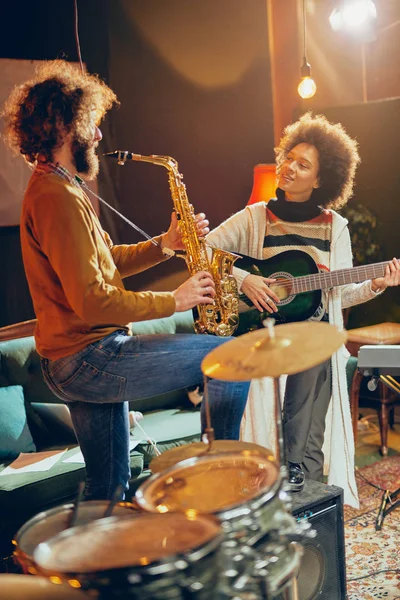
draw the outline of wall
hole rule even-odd
[[[362,162],[357,173],[354,197],[350,201],[349,206],[360,203],[373,211],[378,218],[377,241],[382,250],[384,261],[400,255],[398,225],[400,221],[400,181],[398,167],[398,159],[400,152],[400,141],[398,127],[400,120],[400,98],[346,106],[331,107],[323,109],[323,113],[332,121],[342,123],[350,135],[358,140]],[[400,287],[385,290],[383,295],[371,302],[352,308],[350,315],[349,328],[387,321],[400,322]]]
[[[113,4],[109,20],[110,48],[109,65],[110,82],[121,100],[121,108],[109,115],[113,133],[104,140],[110,151],[119,148],[143,154],[167,154],[177,160],[185,182],[189,199],[197,211],[205,211],[213,227],[246,204],[251,192],[254,165],[260,162],[270,162],[273,158],[273,123],[269,65],[266,3],[262,0],[255,0],[249,3],[238,0],[224,0],[189,3],[184,0],[137,2],[119,0]],[[112,173],[111,179],[116,183],[119,202],[127,217],[136,222],[152,236],[168,226],[172,205],[166,173],[163,168],[146,164],[130,163],[122,168],[110,163],[103,166]],[[183,266],[176,259],[137,277],[127,285],[149,286],[157,278]],[[123,225],[119,237],[125,241],[138,239],[134,232]]]

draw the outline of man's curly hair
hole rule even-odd
[[[361,161],[358,151],[358,143],[348,135],[343,126],[339,123],[335,124],[331,123],[322,115],[314,115],[309,111],[301,117],[298,121],[286,127],[279,144],[275,149],[277,169],[278,174],[288,153],[296,146],[301,143],[307,143],[315,146],[319,155],[319,188],[312,193],[320,206],[337,209],[346,204],[353,192],[354,179],[357,166]]]
[[[38,67],[34,77],[21,85],[15,87],[5,104],[2,114],[5,121],[4,136],[12,148],[23,155],[27,162],[32,165],[36,163],[39,156],[48,161],[52,160],[53,152],[62,145],[65,136],[71,133],[78,142],[84,143],[93,140],[93,111],[95,111],[95,122],[98,123],[117,100],[115,93],[97,76],[82,72],[78,66],[62,60],[55,60]]]

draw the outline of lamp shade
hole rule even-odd
[[[275,193],[277,185],[276,180],[276,164],[258,164],[254,167],[253,178],[253,186],[250,198],[247,204],[249,205],[261,201],[268,202],[271,198],[275,197]]]

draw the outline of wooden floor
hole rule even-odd
[[[356,447],[356,457],[355,462],[358,467],[366,466],[383,458],[380,452],[380,436],[378,418],[377,412],[372,409],[360,407],[360,412],[361,418],[358,425],[358,439]],[[395,407],[395,423],[394,428],[389,430],[388,441],[388,456],[400,453],[400,406]]]

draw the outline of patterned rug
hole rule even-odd
[[[345,525],[347,584],[348,600],[374,600],[378,599],[393,600],[400,600],[400,506],[389,515],[385,517],[381,531],[375,531],[375,524],[383,494],[383,490],[389,490],[393,492],[400,487],[400,454],[382,460],[357,471],[357,482],[360,499],[360,509],[353,509],[346,506],[344,511]],[[382,572],[390,569],[393,572]],[[367,577],[371,572],[376,574]],[[371,483],[380,488],[373,487]]]

